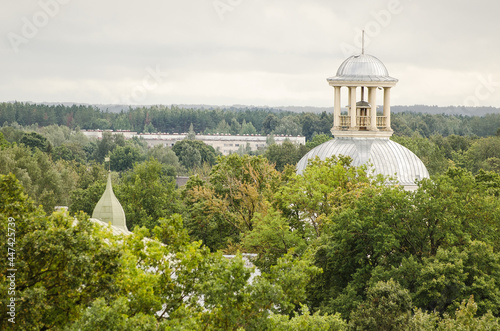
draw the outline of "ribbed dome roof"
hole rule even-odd
[[[396,176],[400,184],[404,186],[408,189],[416,189],[416,182],[414,181],[429,177],[428,171],[422,161],[411,151],[399,144],[388,139],[372,138],[336,138],[320,145],[308,152],[297,164],[297,173],[301,174],[307,166],[309,160],[317,156],[323,160],[334,155],[342,155],[352,157],[354,166],[360,166],[364,164],[371,163],[373,166],[372,170],[375,175],[380,174],[387,176]]]
[[[371,55],[365,54],[351,56],[345,60],[338,69],[336,76],[328,79],[328,81],[382,81],[397,82],[398,80],[392,77],[390,77],[387,69],[383,63],[377,58]]]
[[[106,224],[111,223],[112,226],[120,228],[126,231],[128,231],[126,224],[126,219],[124,211],[120,203],[114,194],[112,187],[111,180],[111,173],[109,173],[106,187],[105,191],[96,205],[93,211],[92,218],[98,219]]]

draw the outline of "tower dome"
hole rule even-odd
[[[361,81],[386,82],[397,82],[397,79],[389,76],[389,72],[383,63],[379,59],[374,56],[366,54],[361,54],[359,55],[354,55],[345,60],[340,66],[337,71],[336,76],[326,79],[330,82],[340,82],[344,81],[349,82]]]
[[[112,187],[111,180],[111,173],[109,173],[106,187],[105,191],[98,202],[93,211],[92,218],[98,219],[103,222],[123,230],[128,231],[126,224],[126,220],[124,211],[120,203],[114,194]]]
[[[384,64],[374,56],[366,55],[363,50],[362,54],[349,57],[338,68],[336,76],[327,79],[329,85],[334,88],[334,119],[332,131],[334,139],[317,146],[304,156],[297,165],[297,173],[301,174],[307,166],[309,159],[317,157],[323,160],[330,157],[342,155],[352,157],[354,167],[367,164],[375,175],[381,174],[385,176],[396,177],[397,181],[408,190],[417,189],[417,181],[429,177],[426,167],[416,155],[406,148],[389,139],[393,132],[391,128],[390,93],[391,90],[399,80],[390,76],[388,71]],[[383,105],[380,112],[377,106],[377,94],[379,90],[383,90]],[[347,109],[342,109],[342,89],[347,89]],[[367,90],[368,100],[364,100],[366,90]]]
[[[323,160],[334,155],[338,156],[340,155],[352,157],[352,165],[359,166],[367,164],[371,172],[375,175],[380,174],[386,176],[395,177],[398,183],[408,190],[413,190],[417,188],[416,181],[429,177],[429,174],[423,162],[412,152],[403,146],[395,142],[388,139],[352,138],[336,138],[320,145],[310,151],[301,159],[297,165],[297,173],[301,174],[307,166],[309,160],[318,157]]]

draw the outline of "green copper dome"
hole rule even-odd
[[[114,194],[112,187],[111,180],[111,173],[109,173],[106,188],[102,196],[93,211],[92,218],[98,219],[106,223],[116,227],[121,228],[128,231],[126,224],[126,220],[124,211],[120,203]]]

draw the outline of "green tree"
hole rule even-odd
[[[201,240],[213,250],[226,247],[228,243],[237,244],[240,240],[239,234],[252,230],[254,225],[254,217],[258,212],[265,216],[268,207],[267,200],[272,199],[274,192],[280,184],[280,175],[262,156],[253,156],[233,154],[229,156],[219,158],[218,164],[213,167],[207,183],[195,178],[187,185],[184,197],[187,208],[186,213],[186,225],[190,231],[190,235],[197,240]]]
[[[276,169],[279,171],[283,171],[286,165],[296,165],[303,155],[307,154],[307,148],[303,145],[297,145],[293,143],[286,139],[281,145],[275,144],[268,146],[264,155],[270,162],[275,164]]]
[[[105,157],[116,148],[116,144],[117,145],[113,136],[111,133],[106,131],[102,133],[102,138],[97,144],[96,149],[94,152],[93,158],[99,162],[103,162]]]
[[[84,189],[82,188],[77,188],[71,192],[71,203],[69,206],[69,210],[71,214],[76,214],[80,212],[84,212],[89,215],[92,215],[94,209],[99,200],[104,192],[106,185],[105,181],[101,180],[90,185]]]
[[[390,280],[387,282],[379,282],[368,289],[367,298],[356,310],[351,313],[350,326],[351,330],[404,330],[408,328],[410,324],[412,312],[412,302],[408,291],[404,289],[396,281]]]
[[[440,312],[451,311],[465,298],[472,294],[482,298],[481,314],[487,309],[494,311],[498,308],[495,287],[497,283],[496,259],[494,251],[498,245],[497,229],[500,224],[496,210],[499,206],[497,199],[487,194],[470,173],[460,169],[452,168],[444,175],[423,182],[416,192],[406,192],[398,188],[384,187],[369,187],[341,195],[342,200],[323,222],[323,235],[316,245],[316,263],[325,271],[310,288],[310,299],[313,306],[328,312],[342,312],[346,318],[354,307],[365,299],[366,289],[376,281],[393,279],[409,290],[416,307]],[[485,246],[475,245],[474,240],[484,242]],[[477,262],[468,259],[471,251]],[[335,201],[333,194],[328,201]]]
[[[190,145],[186,145],[186,147],[182,149],[182,150],[179,155],[179,159],[182,165],[187,169],[194,169],[200,167],[202,162],[200,151],[194,147]]]
[[[116,195],[124,209],[127,221],[127,225],[130,230],[137,226],[141,227],[144,226],[150,229],[154,228],[160,218],[169,216],[175,212],[177,208],[176,201],[175,178],[168,176],[167,171],[156,159],[151,159],[137,165],[123,175],[120,185],[116,185]]]
[[[40,151],[48,153],[52,152],[52,146],[48,140],[43,136],[35,132],[31,132],[29,133],[25,133],[22,138],[21,137],[20,143],[30,148],[34,151],[35,149],[39,149]]]
[[[252,231],[242,234],[242,246],[247,252],[256,253],[257,257],[254,262],[261,270],[267,271],[271,266],[276,264],[277,260],[288,252],[289,250],[293,249],[294,254],[302,255],[306,247],[306,241],[298,231],[294,231],[280,213],[270,208],[265,216],[257,213],[253,220],[254,225]]]
[[[119,172],[127,170],[133,168],[134,164],[142,159],[138,149],[129,145],[124,147],[118,146],[109,154],[111,169]]]
[[[332,134],[320,134],[313,136],[311,140],[306,143],[306,147],[309,149],[312,149],[328,141],[333,139],[334,138],[330,135]]]
[[[193,154],[200,156],[200,164],[204,163],[208,163],[210,165],[214,165],[216,160],[216,153],[213,147],[207,145],[201,141],[195,140],[183,140],[178,142],[171,148],[175,153],[179,159],[180,163],[185,166],[195,166],[199,164],[195,161],[199,159],[193,156]],[[195,149],[198,153],[194,152]]]
[[[297,116],[290,115],[282,118],[279,125],[276,127],[275,132],[276,135],[280,134],[284,135],[288,135],[297,136],[302,134],[302,127]]]
[[[253,125],[252,122],[248,122],[248,123],[244,120],[243,120],[239,134],[244,135],[252,135],[257,134],[257,131]]]
[[[7,294],[8,286],[6,269],[15,268],[16,328],[39,330],[50,328],[60,328],[77,316],[80,309],[87,306],[96,298],[100,296],[112,295],[116,287],[112,277],[119,267],[118,260],[120,256],[120,251],[106,243],[100,233],[83,214],[78,215],[79,222],[74,226],[74,219],[61,213],[55,213],[47,217],[42,210],[34,207],[23,191],[22,187],[13,174],[5,176],[0,174],[0,232],[3,238],[8,238],[8,228],[15,229],[15,260],[11,260],[12,266],[8,259],[3,259],[0,266],[3,271],[0,275],[1,280],[0,291]],[[1,314],[0,325],[3,329],[8,329],[7,310],[8,295],[3,295],[0,299],[2,303],[0,307]],[[7,252],[8,240],[2,240],[0,244],[2,251]]]
[[[322,316],[319,311],[311,315],[310,311],[306,305],[301,305],[301,314],[294,312],[294,317],[290,318],[288,316],[277,314],[272,314],[269,319],[269,329],[277,331],[322,331],[326,330],[331,331],[336,331],[347,330],[347,323],[341,318],[340,314],[330,315],[326,314]]]
[[[69,205],[70,192],[76,187],[78,180],[78,175],[71,164],[61,160],[53,162],[50,156],[36,148],[33,153],[27,146],[14,144],[11,147],[0,150],[0,173],[5,174],[12,172],[20,181],[25,188],[26,192],[35,200],[37,204],[43,205],[43,207],[47,213],[51,213],[56,205]]]
[[[276,115],[272,114],[269,114],[265,119],[262,126],[262,130],[265,135],[268,135],[274,132],[279,123],[279,119]]]
[[[0,132],[0,148],[6,147],[10,146],[9,142],[6,140],[2,132]]]
[[[165,166],[168,166],[174,169],[176,173],[181,171],[181,167],[179,159],[175,153],[171,148],[165,147],[161,145],[157,145],[152,148],[148,150],[147,155],[148,158],[153,158],[157,160]]]
[[[465,153],[465,156],[468,168],[474,173],[476,173],[481,169],[488,171],[493,171],[500,172],[499,162],[500,158],[500,137],[494,137],[482,138],[475,141]]]

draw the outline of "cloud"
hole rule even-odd
[[[343,46],[349,45],[351,51],[359,51],[359,30],[367,29],[366,52],[376,56],[384,62],[392,75],[401,80],[393,93],[394,104],[422,104],[459,105],[467,96],[474,95],[481,78],[492,75],[494,81],[500,81],[499,66],[500,45],[497,41],[499,3],[487,1],[470,2],[415,0],[336,1],[260,0],[220,0],[231,8],[220,15],[212,0],[169,1],[147,0],[141,2],[126,0],[64,0],[57,13],[15,52],[8,38],[9,33],[22,34],[23,25],[44,9],[41,5],[63,0],[40,0],[36,2],[9,2],[0,13],[0,34],[4,37],[0,47],[0,70],[3,78],[0,84],[3,100],[72,101],[95,103],[108,103],[130,93],[134,86],[140,85],[149,67],[158,67],[169,76],[143,99],[148,103],[202,103],[272,105],[332,106],[331,90],[324,79],[333,75],[346,56]],[[500,106],[500,93],[495,90],[479,102],[484,105]]]

